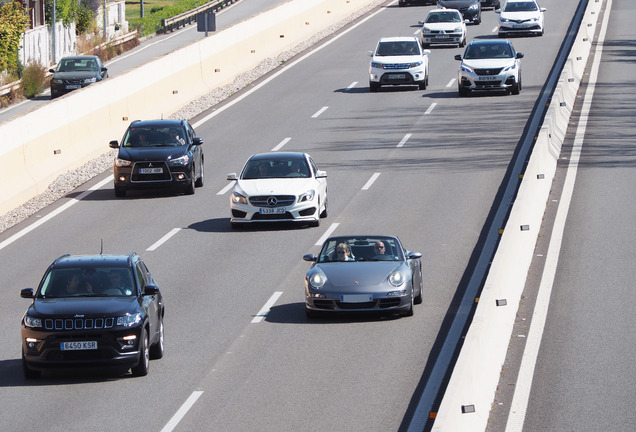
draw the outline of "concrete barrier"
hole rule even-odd
[[[575,100],[591,48],[599,14],[603,1],[596,0],[588,3],[582,22],[565,66],[561,74],[529,161],[485,283],[474,316],[436,416],[432,430],[438,432],[455,431],[470,432],[485,431],[504,363],[518,308],[536,243],[556,169],[557,162]]]
[[[130,122],[135,119],[166,118],[191,101],[208,93],[215,88],[231,83],[236,76],[252,69],[265,59],[274,58],[377,1],[373,0],[291,0],[281,5],[123,74],[57,99],[0,126],[0,214],[6,213],[44,191],[59,176],[106,152],[110,140],[119,139]]]

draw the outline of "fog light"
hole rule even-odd
[[[124,177],[126,176],[120,176],[119,179],[120,182],[124,182],[126,178]]]
[[[122,349],[130,349],[134,348],[136,339],[136,335],[129,335],[131,336],[126,336],[122,338],[121,338],[120,342]]]
[[[185,179],[185,175],[182,173],[177,175],[178,180],[183,180]]]

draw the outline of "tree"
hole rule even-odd
[[[25,30],[30,26],[30,20],[24,8],[19,1],[15,0],[5,4],[0,7],[0,70],[5,70],[10,73],[15,73],[18,68],[18,54],[20,43],[20,39]]]

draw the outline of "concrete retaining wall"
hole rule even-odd
[[[249,71],[266,58],[274,58],[378,0],[291,0],[284,4],[130,71],[59,98],[13,120],[0,125],[0,213],[6,213],[46,190],[49,184],[59,176],[108,151],[108,142],[113,139],[119,139],[130,122],[136,119],[166,118],[191,101],[218,87],[231,83],[236,75]]]
[[[588,3],[581,26],[557,85],[536,142],[485,284],[479,299],[479,303],[434,422],[433,431],[457,431],[470,432],[485,431],[504,363],[518,308],[535,247],[553,180],[557,163],[572,110],[591,48],[602,1],[593,1]],[[497,300],[506,300],[507,306],[497,306]]]

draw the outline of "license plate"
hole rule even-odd
[[[405,79],[406,77],[406,75],[404,74],[390,74],[389,76],[388,74],[388,79],[393,79],[397,80],[398,79]]]
[[[282,214],[286,213],[286,208],[282,207],[277,207],[273,208],[261,208],[260,210],[260,214]]]
[[[79,85],[66,85],[65,88],[70,90],[73,89],[78,89],[82,87]]]
[[[61,342],[61,350],[65,351],[76,350],[97,350],[97,341],[74,341],[72,342]]]
[[[163,173],[163,168],[159,167],[161,168],[140,168],[140,171],[139,169],[140,174],[159,174]]]
[[[497,81],[499,80],[497,76],[482,76],[478,78],[480,79],[478,80],[485,81]]]
[[[439,34],[441,35],[436,35],[435,38],[438,39],[448,39],[449,37],[448,35],[444,34]]]
[[[369,302],[373,301],[373,296],[369,294],[350,294],[348,295],[341,295],[341,302],[346,303],[362,303]]]

